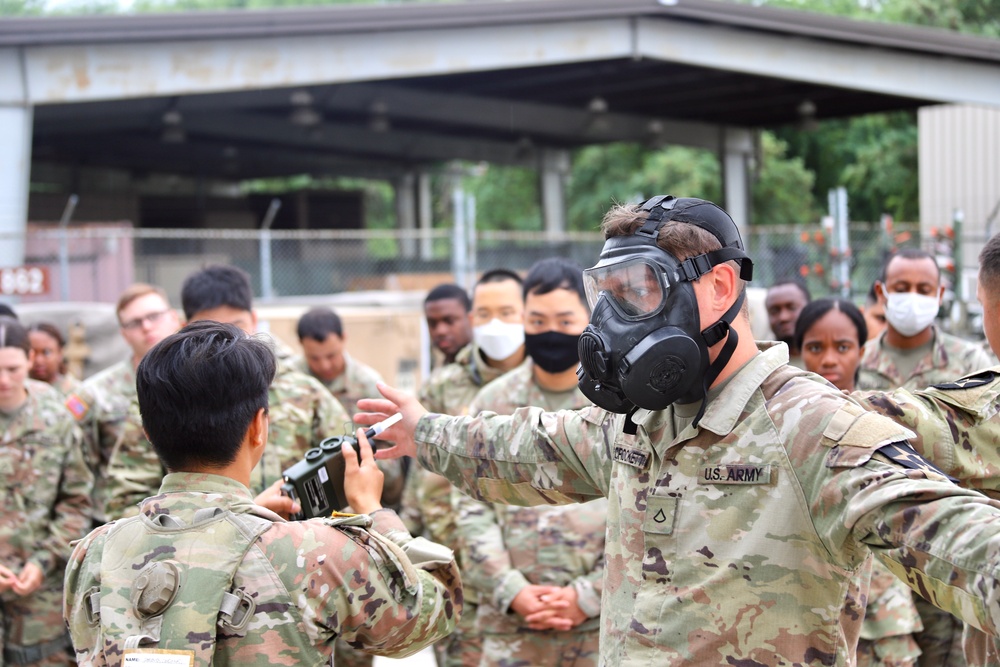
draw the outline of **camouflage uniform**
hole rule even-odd
[[[357,412],[357,401],[363,398],[376,397],[380,396],[376,384],[383,381],[382,376],[373,368],[353,358],[345,352],[345,368],[343,373],[329,382],[315,378],[322,384],[336,397],[351,417]],[[295,360],[295,369],[303,373],[313,376],[305,359],[300,357]]]
[[[345,411],[326,389],[313,378],[296,371],[283,359],[279,358],[276,376],[269,389],[269,430],[268,443],[260,462],[251,473],[251,489],[256,495],[282,477],[283,471],[303,458],[305,452],[327,437],[344,434],[350,423]],[[117,410],[104,409],[90,418],[95,422],[102,453],[108,452],[105,511],[109,520],[137,514],[139,501],[155,493],[165,473],[152,446],[142,434],[133,370],[129,364],[127,375],[120,370],[108,376],[118,382],[116,394],[109,385],[106,393],[91,392],[100,406],[113,405]]]
[[[858,390],[919,389],[940,383],[944,383],[991,366],[996,362],[981,346],[943,332],[934,324],[933,344],[930,353],[918,362],[917,366],[909,377],[902,377],[896,367],[893,350],[885,345],[885,332],[864,345],[859,371]]]
[[[63,396],[68,396],[78,391],[82,383],[77,378],[70,374],[59,374],[53,381],[51,385],[59,391]]]
[[[62,573],[71,549],[70,542],[84,536],[91,527],[91,495],[92,477],[84,459],[81,433],[64,407],[62,395],[46,383],[26,380],[27,402],[17,413],[7,417],[0,448],[0,480],[3,486],[2,512],[0,517],[0,563],[18,574],[28,562],[37,565],[45,576],[41,585],[33,594],[22,597],[10,590],[0,594],[0,620],[4,629],[0,641],[4,652],[0,665],[70,665],[69,644],[61,618]]]
[[[911,441],[915,449],[947,474],[959,480],[963,486],[975,489],[996,500],[1000,500],[1000,437],[997,425],[1000,421],[1000,367],[995,366],[963,379],[916,391],[898,390],[891,392],[858,392],[866,406],[891,418],[915,432],[916,436]],[[964,653],[953,646],[954,655],[948,655],[948,661],[972,665],[1000,665],[1000,651],[992,638],[966,624],[964,632]]]
[[[424,417],[415,431],[421,462],[486,500],[528,504],[579,502],[606,495],[610,500],[600,649],[602,665],[853,665],[873,552],[912,587],[926,590],[944,607],[996,635],[1000,630],[1000,506],[975,492],[952,484],[902,442],[912,433],[872,413],[816,377],[788,367],[785,345],[764,345],[764,351],[742,366],[709,403],[699,425],[674,433],[674,410],[636,412],[637,434],[623,433],[624,418],[594,407],[574,412],[549,413],[524,407],[509,417],[485,414],[472,418]]]
[[[423,562],[403,556],[412,539],[392,511],[289,523],[253,504],[248,488],[229,478],[205,474],[167,474],[158,495],[141,503],[141,519],[127,519],[96,529],[75,548],[66,571],[64,613],[81,665],[120,665],[123,634],[102,632],[111,618],[128,610],[130,584],[148,562],[175,557],[181,570],[181,581],[204,592],[205,609],[195,605],[166,611],[158,648],[178,650],[189,648],[192,641],[205,642],[217,665],[319,665],[328,662],[334,638],[339,636],[376,654],[400,657],[411,654],[451,630],[461,607],[461,587],[454,561]],[[208,616],[212,628],[220,615],[218,583],[212,582],[214,570],[227,567],[236,571],[223,590],[249,594],[256,604],[244,629],[219,629],[213,649],[211,638],[191,639],[184,631]],[[246,550],[236,551],[229,542],[219,541],[225,519],[182,530],[150,530],[167,515],[176,526],[203,522],[196,513],[207,508],[231,511],[239,525],[256,527],[256,536]],[[89,623],[90,591],[99,590],[101,623]],[[186,539],[195,543],[189,550],[174,549]]]
[[[66,398],[66,406],[76,418],[83,430],[88,458],[94,477],[94,519],[97,524],[124,515],[129,507],[148,495],[157,487],[162,476],[160,463],[143,432],[136,391],[134,366],[131,357],[102,371],[83,382],[78,390]],[[111,465],[119,467],[112,472]]]
[[[894,350],[885,344],[885,332],[865,345],[860,365],[858,390],[920,389],[935,384],[949,381],[991,366],[994,362],[981,346],[943,332],[934,324],[931,351],[920,360],[909,377],[902,377],[896,367]],[[925,630],[915,636],[923,655],[918,663],[924,667],[964,667],[958,657],[961,626],[957,619],[935,607],[919,596],[913,597]]]
[[[483,657],[480,667],[504,667],[508,665],[555,665],[572,664],[578,667],[597,667],[600,606],[603,579],[607,500],[601,499],[582,504],[517,508],[509,505],[483,503],[453,489],[452,502],[456,510],[459,535],[465,550],[463,577],[467,589],[477,588],[481,599],[477,614],[477,629],[483,637]],[[486,410],[508,415],[521,406],[536,406],[548,411],[580,408],[591,404],[579,389],[558,393],[544,391],[534,382],[532,361],[528,361],[480,390],[469,409],[471,415]],[[515,596],[528,584],[574,587],[579,608],[590,618],[570,631],[534,631],[510,607]]]
[[[403,501],[402,518],[413,534],[423,534],[433,541],[450,546],[458,555],[462,551],[457,535],[456,518],[451,503],[452,486],[446,479],[419,466],[413,466],[407,478]],[[418,393],[421,403],[430,410],[441,414],[464,415],[480,388],[498,378],[503,372],[486,364],[474,343],[470,343],[456,354],[456,361],[433,371]],[[466,605],[456,633],[439,647],[439,664],[443,667],[477,667],[481,658],[482,640],[475,626],[479,596],[474,589],[466,590]]]

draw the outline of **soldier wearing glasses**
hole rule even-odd
[[[180,317],[170,305],[163,288],[138,282],[126,289],[117,302],[116,311],[122,336],[132,350],[129,357],[88,379],[77,392],[68,396],[65,404],[84,430],[90,464],[95,476],[94,499],[94,520],[96,525],[121,517],[129,506],[129,489],[110,488],[107,466],[116,450],[153,452],[151,447],[135,446],[139,440],[145,441],[136,395],[135,370],[141,360],[153,346],[180,328]]]

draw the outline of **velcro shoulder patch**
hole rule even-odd
[[[915,392],[919,394],[925,394],[963,411],[978,413],[991,410],[991,406],[1000,398],[1000,372],[995,367],[965,377],[954,382],[945,383],[934,385],[926,390]]]
[[[995,369],[987,369],[964,377],[954,382],[935,384],[932,388],[948,391],[954,390],[971,389],[990,385],[1000,377],[1000,373]]]
[[[88,404],[76,394],[70,394],[65,401],[65,406],[78,422],[85,417],[89,410]]]
[[[887,444],[914,438],[915,434],[893,421],[876,413],[868,412],[860,406],[853,403],[845,403],[831,419],[823,433],[833,446],[855,447],[867,449],[875,449]]]

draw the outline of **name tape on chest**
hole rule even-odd
[[[620,445],[615,445],[613,453],[614,461],[640,469],[645,469],[649,463],[650,457],[650,453],[639,449],[635,449]]]
[[[768,484],[771,480],[771,465],[737,464],[724,464],[722,465],[711,465],[702,467],[699,476],[699,482],[703,484]]]

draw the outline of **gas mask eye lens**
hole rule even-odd
[[[602,293],[614,302],[627,318],[638,319],[649,315],[657,311],[665,300],[669,290],[661,269],[645,261],[632,260],[603,267],[595,267],[584,272],[588,301],[593,309]]]

